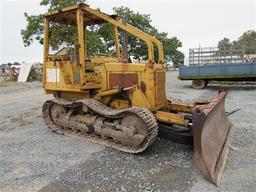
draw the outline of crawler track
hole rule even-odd
[[[60,100],[55,99],[53,100],[49,100],[44,103],[42,111],[44,120],[49,129],[61,133],[70,135],[74,135],[84,137],[93,142],[99,144],[121,151],[129,153],[139,153],[145,150],[149,146],[153,143],[157,136],[158,130],[158,125],[152,113],[146,109],[138,107],[134,107],[122,110],[116,110],[109,107],[93,99],[89,99],[81,100],[74,102],[60,99]],[[51,105],[58,104],[69,110],[74,109],[80,107],[86,107],[90,109],[95,115],[111,119],[121,119],[128,115],[135,115],[143,121],[146,126],[147,131],[147,135],[142,144],[137,147],[127,146],[113,140],[113,139],[102,137],[94,133],[90,133],[86,132],[81,133],[78,129],[63,127],[54,122],[51,117]]]

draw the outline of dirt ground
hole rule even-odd
[[[85,139],[57,134],[47,129],[43,122],[41,115],[41,107],[45,100],[50,99],[51,95],[44,95],[40,82],[20,84],[12,84],[8,86],[0,86],[0,102],[1,106],[0,117],[0,191],[39,191],[43,192],[78,191],[161,191],[255,191],[256,187],[256,127],[254,122],[256,113],[256,86],[225,85],[211,84],[204,90],[196,90],[191,88],[191,81],[177,81],[177,72],[167,72],[167,94],[172,97],[188,101],[212,97],[217,94],[219,87],[229,88],[229,94],[226,100],[226,111],[232,111],[241,107],[241,110],[228,117],[233,124],[234,132],[226,167],[221,182],[218,187],[210,183],[199,174],[192,163],[193,155],[192,147],[176,144],[170,141],[159,139],[147,150],[141,154],[133,155],[123,153],[90,142]]]

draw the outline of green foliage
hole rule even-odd
[[[256,31],[252,30],[250,30],[244,33],[243,34],[238,40],[238,43],[237,44],[241,45],[239,46],[244,46],[245,52],[247,54],[256,54]]]
[[[184,60],[185,56],[181,51],[177,50],[175,50],[175,53],[173,55],[172,59],[171,59],[174,65],[177,66],[184,65]]]
[[[91,26],[90,28],[89,26],[86,32],[87,34],[87,42],[88,50],[87,48],[88,55],[97,54],[107,54],[107,48],[108,48],[102,37],[102,36],[99,32],[100,28],[97,26]]]
[[[24,13],[25,19],[26,17],[27,24],[26,29],[22,30],[21,31],[21,32],[23,43],[25,47],[30,45],[34,40],[35,38],[41,44],[43,44],[43,36],[42,38],[44,28],[43,23],[43,15],[32,15],[30,16],[26,13]]]
[[[225,38],[218,42],[218,47],[221,51],[222,50],[226,49],[224,50],[236,49],[244,50],[244,53],[247,54],[256,54],[256,31],[252,30],[248,30],[240,37],[239,37],[237,41],[235,41],[231,42],[228,38],[225,37]]]
[[[134,12],[127,7],[126,7],[120,6],[122,7],[114,7],[113,9],[116,15],[117,14],[120,18],[124,17],[127,19],[127,23],[128,23],[145,32],[150,34],[152,33],[150,33],[153,27],[150,24],[151,20],[150,19],[150,15],[143,14],[137,13]],[[141,58],[146,59],[147,57],[147,48],[146,43],[142,41],[136,37],[130,34],[128,34],[128,53],[133,56],[137,59]],[[123,32],[124,31],[120,30],[119,38],[120,40],[121,45],[122,44],[122,40],[121,35]]]
[[[168,33],[160,32],[151,24],[151,19],[149,14],[140,14],[139,12],[135,12],[126,7],[113,7],[114,12],[121,17],[125,16],[128,23],[149,34],[159,39],[163,44],[166,62],[172,61],[176,64],[183,63],[184,58],[184,54],[176,50],[183,45],[176,37],[169,38]],[[113,54],[114,52],[114,40],[111,24],[103,24],[101,25],[91,26],[86,28],[87,38],[86,36],[87,44],[87,50],[89,55],[96,53]],[[55,23],[51,23],[50,32],[49,43],[52,49],[57,50],[59,46],[68,45],[66,46],[73,45],[77,40],[77,36],[76,27],[72,26],[63,25]],[[43,44],[43,15],[29,15],[24,13],[27,23],[26,28],[21,31],[24,46],[28,46],[36,40]],[[140,58],[147,59],[147,47],[145,43],[137,38],[128,34],[128,52],[136,58]],[[81,3],[81,1],[77,0],[41,0],[40,5],[44,6],[48,6],[48,11],[57,9]],[[155,50],[155,58],[157,62],[158,52]],[[119,38],[121,44],[121,35],[122,31],[120,30]]]
[[[149,14],[141,14],[138,12],[134,12],[128,8],[123,6],[121,7],[114,7],[113,9],[115,13],[121,17],[125,16],[127,18],[127,22],[132,25],[141,30],[151,35],[156,37],[163,44],[165,57],[165,62],[169,62],[175,58],[175,54],[180,54],[177,52],[177,48],[181,47],[182,43],[175,37],[170,38],[168,37],[168,33],[163,32],[159,32],[151,23],[152,22]],[[128,51],[130,55],[132,55],[136,58],[140,58],[141,56],[144,60],[147,56],[147,46],[144,42],[133,36],[128,34],[128,41],[129,47]],[[157,62],[158,56],[158,52],[155,46],[155,59]]]
[[[27,24],[26,28],[21,30],[21,34],[24,46],[30,46],[33,42],[34,40],[39,41],[40,44],[43,44],[43,33],[44,27],[43,20],[43,16],[42,14],[38,15],[29,15],[26,13],[24,13],[25,19],[26,17]],[[70,26],[62,26],[58,24],[55,23],[51,25],[50,38],[49,42],[52,49],[58,49],[61,44],[65,43],[68,45],[72,44],[76,38],[76,31],[74,27]],[[48,11],[59,9],[69,6],[73,5],[78,4],[85,1],[73,0],[41,0],[40,5],[44,6],[48,6]]]
[[[224,38],[220,41],[218,43],[218,48],[221,50],[225,50],[223,49],[229,50],[232,46],[232,42],[230,42],[230,39],[229,39],[225,37],[226,38]]]
[[[75,5],[78,4],[83,3],[87,0],[41,0],[40,5],[47,6],[49,7],[48,11],[59,9],[69,6]]]
[[[49,34],[49,39],[50,45],[53,50],[58,50],[60,45],[70,46],[77,42],[77,31],[75,26],[69,26],[61,24],[56,23],[52,23],[50,27]]]
[[[177,38],[177,37],[168,38],[167,35],[169,34],[165,33],[158,33],[157,31],[156,38],[160,40],[163,45],[164,49],[165,57],[166,62],[168,62],[172,61],[175,65],[179,65],[184,63],[184,57],[185,57],[183,53],[176,49],[182,46],[182,44]]]

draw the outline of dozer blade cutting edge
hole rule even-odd
[[[227,92],[220,92],[218,96],[217,96],[208,103],[209,104],[199,105],[195,107],[192,113],[193,130],[194,150],[194,162],[196,166],[204,176],[217,185],[221,178],[225,165],[229,148],[228,145],[231,138],[231,124],[228,119],[225,113],[224,105]]]

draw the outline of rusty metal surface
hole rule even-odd
[[[86,137],[90,141],[128,153],[139,153],[143,151],[153,143],[157,136],[158,130],[158,125],[152,113],[144,108],[134,107],[122,110],[117,110],[110,108],[103,104],[95,100],[91,99],[80,100],[76,102],[69,101],[69,100],[60,99],[58,100],[49,100],[44,103],[42,113],[43,111],[43,117],[46,124],[51,130],[64,134],[75,135],[82,137]],[[63,108],[68,109],[63,118]],[[70,110],[74,109],[74,115]],[[54,107],[56,105],[59,107]]]
[[[122,62],[124,63],[128,63],[128,57],[129,59],[128,52],[128,35],[126,31],[122,31]],[[127,25],[127,18],[128,17],[124,16],[122,18],[122,23],[125,25]]]
[[[134,73],[113,73],[109,74],[109,88],[112,88],[118,86],[120,88],[125,88],[130,87],[134,85],[138,84],[138,74]]]
[[[156,87],[155,85],[156,93],[156,104],[160,104],[166,102],[165,84],[165,70],[156,70],[155,75],[155,79]]]
[[[144,81],[141,81],[141,90],[145,93],[147,89],[147,87]]]
[[[225,100],[227,92],[221,92],[218,96],[211,100],[208,104],[204,105],[199,105],[195,107],[192,113],[193,130],[194,142],[194,159],[196,167],[200,170],[200,172],[212,182],[218,185],[222,175],[226,161],[226,159],[228,152],[228,144],[231,137],[231,124],[226,116],[224,108]]]

